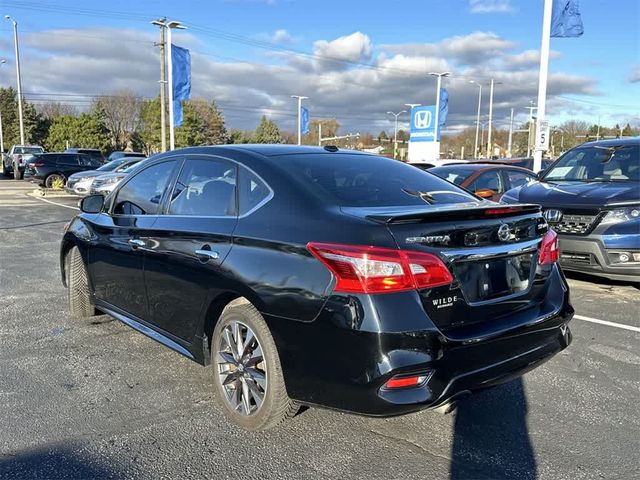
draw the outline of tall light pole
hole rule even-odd
[[[552,18],[553,0],[544,0],[542,32],[540,54],[540,67],[539,74],[538,97],[537,102],[538,106],[536,123],[536,127],[538,134],[534,137],[537,139],[543,123],[545,119],[546,107],[546,98],[548,71],[550,44],[550,38]],[[533,169],[536,173],[542,169],[542,162],[543,150],[539,149],[535,144],[533,163]]]
[[[297,99],[297,144],[301,146],[301,116],[302,100],[307,99],[310,97],[295,95],[291,95],[291,98],[293,98]]]
[[[396,113],[389,111],[386,113],[392,115],[395,117],[394,144],[394,159],[398,158],[397,157],[397,140],[398,122],[398,118],[402,113],[406,113],[406,110],[399,111],[401,112]]]
[[[0,111],[0,156],[4,154],[4,147],[3,128],[2,121],[1,108]],[[1,59],[0,62],[0,66],[4,65],[7,61],[5,59]],[[2,161],[2,158],[0,158],[0,161]]]
[[[508,144],[507,151],[508,157],[512,157],[512,144],[513,128],[514,112],[514,108],[511,108],[510,119],[510,124],[508,140]]]
[[[18,107],[19,120],[20,140],[21,144],[25,145],[24,128],[23,115],[22,96],[21,77],[20,66],[19,47],[17,29],[17,22],[8,15],[5,15],[5,19],[11,21],[13,25],[14,42],[15,56],[16,67],[17,85]]]
[[[479,88],[478,101],[477,115],[476,126],[475,141],[474,154],[474,158],[478,158],[478,144],[480,124],[481,105],[482,91],[482,84],[473,80],[470,80],[470,83],[476,84]]]
[[[436,105],[435,106],[435,119],[434,142],[434,146],[438,146],[439,119],[440,101],[440,97],[441,83],[442,77],[450,76],[450,72],[444,72],[440,73],[434,72],[430,72],[429,75],[437,77]],[[435,148],[436,159],[439,158],[439,148]]]
[[[166,23],[167,32],[168,54],[168,80],[169,102],[169,124],[170,128],[169,132],[170,142],[170,150],[174,150],[175,148],[174,116],[174,107],[173,103],[174,101],[173,82],[172,59],[172,29],[186,29],[186,27],[178,21],[170,21]]]
[[[166,18],[163,17],[150,23],[160,28],[160,42],[157,44],[160,48],[160,63],[161,67],[160,80],[160,106],[161,128],[161,151],[165,153],[167,149],[166,140],[166,97],[165,99],[167,81],[166,78],[166,48],[165,33],[167,26]]]

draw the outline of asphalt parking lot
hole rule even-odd
[[[572,323],[574,343],[566,350],[526,376],[463,401],[454,414],[445,416],[428,411],[390,419],[368,418],[317,409],[307,410],[285,425],[266,433],[247,433],[228,424],[213,402],[208,371],[105,315],[84,321],[70,320],[58,265],[58,248],[63,226],[75,213],[75,198],[35,198],[25,195],[33,187],[24,182],[1,179],[0,188],[0,478],[386,478],[508,478],[527,479],[640,478],[640,290],[635,286],[575,276],[570,277],[573,303],[579,316]]]

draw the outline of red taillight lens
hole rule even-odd
[[[541,265],[552,264],[558,261],[559,257],[559,252],[557,235],[554,231],[550,229],[543,237],[540,246],[540,250],[538,262]]]
[[[398,377],[398,376],[393,377],[384,384],[384,388],[391,389],[407,388],[419,386],[425,382],[431,374],[430,372],[423,374],[419,375],[407,376]]]
[[[40,167],[44,166],[44,163],[40,162],[34,162],[36,163],[31,163],[30,162],[29,167]]]
[[[330,244],[310,242],[307,246],[308,250],[333,272],[337,280],[335,291],[354,293],[375,293],[394,292],[445,285],[451,283],[453,279],[451,274],[441,260],[432,254],[366,246]]]

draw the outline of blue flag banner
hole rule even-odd
[[[448,114],[448,104],[449,96],[448,92],[445,88],[441,88],[440,95],[440,101],[438,117],[438,122],[440,128],[444,126],[446,122]],[[440,133],[438,130],[438,138]]]
[[[172,62],[173,98],[174,122],[175,127],[181,126],[183,118],[182,111],[182,101],[190,99],[191,81],[191,61],[189,49],[182,48],[172,44],[171,47]]]
[[[570,37],[580,37],[584,32],[583,24],[579,8],[578,0],[553,0],[551,27],[551,32],[550,36],[559,38]]]
[[[300,123],[301,133],[304,134],[308,134],[309,132],[310,115],[308,109],[304,107],[301,107],[300,118]]]

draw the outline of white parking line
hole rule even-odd
[[[574,315],[573,319],[574,318],[580,320],[603,325],[624,329],[640,333],[640,328],[628,325],[597,319],[580,315]]]
[[[55,202],[48,200],[44,198],[36,197],[32,197],[44,202],[52,204],[58,206],[71,209],[78,210],[79,210],[79,208],[71,206],[65,205]]]

